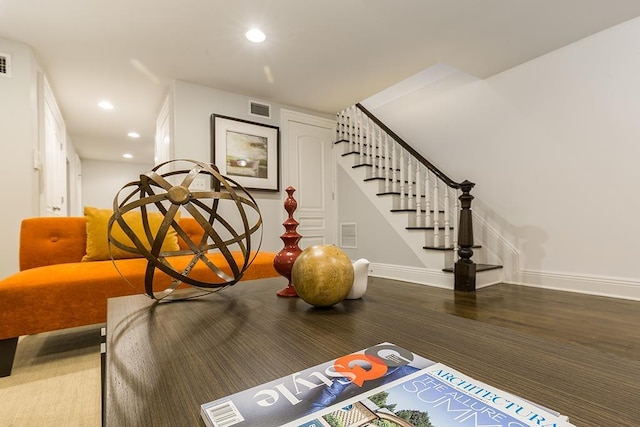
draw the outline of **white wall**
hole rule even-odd
[[[338,205],[339,228],[341,223],[355,223],[357,231],[357,248],[340,248],[352,259],[365,258],[372,263],[385,264],[406,267],[416,267],[425,268],[424,264],[413,252],[398,235],[396,231],[386,219],[368,199],[354,182],[341,168],[337,168],[337,178],[339,183],[337,195]]]
[[[638,158],[640,153],[640,57],[638,49],[640,38],[639,18],[607,30],[485,80],[479,80],[462,73],[454,73],[370,110],[387,125],[455,180],[467,179],[476,182],[474,212],[501,234],[517,255],[512,281],[577,291],[640,298],[640,274],[637,269],[637,251],[633,244],[640,231],[640,225],[636,213],[640,207]]]
[[[113,200],[120,189],[129,182],[139,180],[139,175],[152,169],[153,164],[123,162],[103,161],[84,159],[81,161],[82,169],[82,189],[83,205],[92,207],[113,209]]]
[[[172,91],[174,122],[174,139],[173,154],[176,159],[188,159],[208,162],[212,161],[211,149],[212,145],[210,125],[211,115],[218,114],[265,124],[281,127],[280,118],[280,112],[281,108],[300,111],[326,118],[326,115],[302,110],[261,99],[215,89],[177,80],[173,86]],[[285,231],[282,223],[286,217],[286,213],[283,207],[283,190],[287,185],[282,182],[282,172],[281,170],[280,192],[251,191],[260,209],[263,220],[263,233],[262,250],[277,252],[283,248],[283,243],[279,237]],[[271,119],[249,116],[249,100],[263,102],[271,105]],[[282,138],[281,128],[280,155],[280,161],[282,166],[283,151],[286,147]]]
[[[23,44],[0,39],[0,52],[11,54],[13,66],[11,78],[0,77],[0,148],[3,154],[0,158],[0,181],[3,185],[2,194],[2,219],[0,223],[0,239],[5,249],[0,258],[0,278],[10,275],[18,270],[18,255],[20,222],[23,218],[37,216],[39,211],[39,174],[33,167],[33,151],[38,148],[37,80],[38,66],[30,48]]]

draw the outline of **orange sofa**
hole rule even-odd
[[[0,377],[10,375],[19,336],[106,322],[108,298],[143,293],[146,258],[136,258],[117,260],[117,270],[112,260],[80,262],[86,251],[87,234],[85,217],[42,217],[25,219],[21,223],[19,258],[19,272],[0,281]],[[242,280],[279,276],[273,266],[274,253],[260,252],[244,274]],[[203,232],[192,218],[182,218],[179,225],[193,241]],[[159,291],[167,288],[171,282],[170,277],[156,269],[154,277],[154,290]],[[197,264],[189,277],[201,278],[207,268]],[[171,259],[186,265],[191,256],[183,255]],[[221,254],[209,254],[215,265],[217,258]],[[182,249],[187,248],[181,238],[178,243]],[[124,280],[120,273],[126,277],[130,283]]]

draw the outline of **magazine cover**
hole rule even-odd
[[[417,372],[436,363],[392,343],[385,342],[313,367],[205,404],[201,405],[201,415],[206,424],[211,427],[252,426],[279,426],[340,403]]]
[[[453,426],[486,427],[561,427],[572,426],[565,417],[550,412],[544,408],[485,384],[450,368],[442,364],[436,364],[427,368],[360,396],[310,416],[304,417],[285,425],[289,427],[353,427],[366,426],[389,427],[449,427]]]

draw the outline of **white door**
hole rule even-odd
[[[52,93],[45,79],[43,99],[44,151],[44,200],[42,216],[67,216],[67,198],[66,135],[65,126]]]
[[[299,243],[300,248],[304,249],[310,246],[320,244],[334,244],[336,239],[334,195],[335,176],[332,150],[335,132],[335,121],[286,110],[282,110],[283,132],[283,162],[285,166],[283,173],[283,190],[292,185],[296,190],[294,196],[297,202],[297,209],[293,216],[299,223],[297,231],[302,237]],[[282,197],[287,197],[284,191]]]

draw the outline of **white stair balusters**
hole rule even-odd
[[[438,177],[434,177],[433,192],[433,246],[437,248],[440,244],[440,232],[439,228],[440,224],[439,191],[439,181]]]
[[[378,134],[377,143],[377,171],[378,169],[377,177],[384,177],[384,160],[385,162],[384,155],[384,141],[383,134],[385,134],[381,128],[375,127],[379,130]],[[376,125],[373,122],[372,120],[372,125]]]
[[[444,203],[444,225],[443,223],[444,231],[444,247],[451,247],[450,218],[450,189],[448,186],[444,186],[444,195],[443,199]]]
[[[353,112],[353,122],[357,129],[353,129],[355,137],[354,138],[354,148],[353,152],[359,153],[359,163],[362,164],[362,140],[361,135],[362,133],[362,129],[358,121],[360,115],[357,110]]]
[[[413,204],[413,195],[414,189],[413,180],[414,176],[413,169],[413,158],[407,155],[407,192],[406,209],[412,209],[414,205]]]
[[[417,227],[421,227],[423,223],[422,206],[422,200],[420,188],[421,186],[421,170],[422,168],[419,162],[416,161],[415,182],[415,210],[416,214],[415,225]]]
[[[384,192],[390,192],[391,176],[390,170],[391,166],[390,151],[390,143],[388,134],[384,133],[385,145],[385,152],[384,165],[385,163],[384,172]]]
[[[362,113],[358,109],[354,109],[353,116],[354,136],[352,149],[354,152],[360,149],[361,143],[362,128],[359,125],[359,119]]]
[[[400,156],[399,161],[399,187],[400,209],[405,209],[406,207],[405,203],[406,199],[405,197],[406,193],[405,176],[405,151],[403,147],[399,147]]]
[[[367,118],[368,122],[369,131],[368,136],[368,158],[367,163],[372,165],[371,172],[373,177],[377,177],[377,172],[375,166],[375,160],[376,138],[376,128],[373,122],[370,118]]]
[[[453,240],[452,244],[454,249],[454,255],[453,259],[456,260],[458,259],[458,233],[459,229],[458,225],[459,221],[459,209],[460,211],[459,196],[461,195],[461,191],[458,189],[454,189],[453,217]]]
[[[440,179],[438,174],[417,159],[395,139],[394,135],[387,132],[386,128],[380,127],[375,119],[353,105],[337,115],[338,137],[346,141],[348,146],[347,152],[357,153],[357,164],[370,166],[369,177],[382,180],[380,191],[397,194],[398,202],[395,207],[399,209],[412,211],[416,216],[413,226],[433,229],[426,232],[426,246],[453,248],[456,252],[453,259],[457,259],[458,227],[460,204],[458,198],[460,194],[459,189],[449,187],[446,182]]]
[[[425,169],[425,178],[424,182],[425,194],[425,212],[424,221],[425,227],[431,227],[433,223],[433,220],[431,206],[431,197],[430,176],[431,172],[427,169]],[[426,245],[431,245],[428,241]]]
[[[370,159],[371,141],[372,137],[371,132],[371,126],[368,125],[369,118],[362,115],[360,117],[360,121],[362,129],[362,133],[364,136],[363,140],[363,144],[360,152],[363,158],[361,164],[370,164]]]
[[[348,114],[348,110],[343,110],[342,115],[342,135],[341,137],[344,141],[348,139],[348,134],[349,130],[348,125],[349,125],[348,121],[349,119]]]
[[[364,127],[362,125],[364,115],[361,111],[357,110],[356,119],[356,124],[358,131],[358,141],[357,148],[358,152],[362,152],[365,146],[366,148],[365,141],[366,133],[367,129]]]
[[[354,127],[355,121],[353,116],[355,112],[355,107],[350,107],[348,111],[348,137],[347,139],[348,143],[348,147],[347,152],[352,152],[354,147],[353,143],[354,135],[355,132]]]
[[[398,168],[397,165],[397,143],[394,138],[392,141],[392,152],[391,156],[392,162],[392,187],[391,192],[399,192]]]

